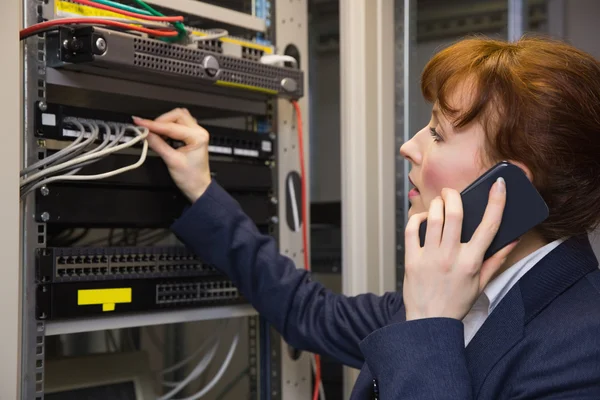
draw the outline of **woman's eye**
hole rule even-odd
[[[434,127],[430,127],[430,133],[434,140],[434,142],[438,142],[442,140],[442,138],[438,133]]]

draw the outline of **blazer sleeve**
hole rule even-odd
[[[366,357],[365,361],[376,382],[379,398],[392,400],[401,399],[460,399],[465,400],[472,399],[471,377],[468,370],[464,345],[464,327],[461,321],[447,318],[432,318],[426,319],[393,323],[370,334],[359,346]]]
[[[311,279],[310,273],[296,268],[292,260],[280,254],[275,240],[270,236],[261,234],[236,201],[227,194],[214,180],[203,195],[172,225],[172,229],[179,239],[204,262],[213,265],[229,277],[241,293],[263,317],[273,325],[289,344],[296,348],[330,356],[348,366],[359,368],[365,362],[358,344],[368,335],[386,324],[400,311],[402,304],[401,294],[389,292],[382,296],[367,294],[354,297],[349,297],[333,293]]]

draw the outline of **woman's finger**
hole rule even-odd
[[[419,231],[421,223],[427,220],[428,215],[427,211],[422,213],[416,214],[411,217],[408,222],[405,231],[405,250],[406,254],[413,252],[421,248],[421,244],[420,240]]]
[[[155,121],[160,122],[177,122],[184,125],[192,128],[197,126],[197,122],[195,118],[193,118],[187,109],[183,108],[176,108],[156,118]]]
[[[451,249],[460,244],[463,218],[463,208],[461,196],[456,190],[450,189],[444,189],[442,192],[442,197],[444,201],[444,208],[445,212],[444,217],[444,226],[442,236],[441,246],[447,249]]]
[[[186,145],[193,144],[197,144],[200,139],[200,135],[196,134],[192,128],[173,122],[161,122],[143,119],[136,117],[132,117],[135,123],[140,126],[148,128],[151,132],[165,136],[175,140],[185,141]]]
[[[491,257],[486,260],[483,264],[480,271],[480,294],[488,284],[497,274],[497,273],[502,267],[506,259],[518,243],[518,241],[514,241],[497,252]]]
[[[470,252],[474,252],[482,260],[486,251],[489,247],[497,233],[501,223],[504,209],[506,202],[506,186],[503,178],[499,178],[491,188],[488,203],[482,220],[469,243]]]
[[[441,197],[436,197],[430,204],[429,214],[427,220],[427,226],[425,238],[425,247],[435,248],[439,247],[444,223],[444,202]]]
[[[150,133],[147,138],[148,143],[150,148],[160,155],[167,164],[171,164],[173,160],[177,155],[177,151],[167,143],[161,137],[154,133]]]

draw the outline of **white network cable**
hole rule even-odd
[[[189,39],[195,42],[202,41],[216,40],[220,38],[225,37],[229,35],[228,31],[224,29],[211,29],[213,30],[201,31],[207,34],[206,36],[202,36],[190,34]],[[193,30],[188,28],[188,32],[193,32]]]
[[[107,124],[100,122],[107,130],[105,139],[101,144],[82,155],[77,155],[96,140],[100,129],[95,121],[75,119],[70,119],[69,122],[78,127],[80,131],[75,141],[65,148],[53,155],[21,171],[21,184],[22,196],[46,184],[58,181],[96,180],[108,178],[139,167],[144,163],[147,155],[148,145],[146,139],[149,133],[147,128],[141,129],[133,125],[125,125],[117,128],[118,134],[109,142],[112,135]],[[141,156],[136,163],[105,173],[93,175],[75,175],[83,166],[97,161],[104,157],[130,147],[143,140]],[[117,145],[127,131],[132,131],[136,136],[122,144]],[[74,170],[62,175],[47,177],[50,175],[69,168],[76,168]],[[87,139],[81,143],[82,138],[87,134],[83,127],[84,123],[90,127],[90,133]],[[34,170],[43,166],[48,166],[38,172],[28,175]]]
[[[75,153],[81,149],[83,149],[93,142],[96,138],[97,134],[93,125],[86,121],[81,122],[72,118],[66,118],[65,122],[75,125],[79,130],[79,134],[77,138],[66,147],[58,152],[35,163],[20,171],[20,175],[22,176],[27,174],[59,159],[65,157],[71,153]],[[82,143],[81,142],[86,135],[84,124],[90,128],[90,134],[86,140]]]
[[[293,64],[294,68],[297,68],[297,61],[294,57],[286,55],[268,54],[262,56],[260,60],[261,63],[265,64],[283,66],[284,62],[289,62]]]
[[[186,365],[199,354],[204,351],[207,346],[215,341],[222,330],[226,328],[227,324],[227,319],[224,324],[218,323],[217,329],[215,329],[215,332],[206,339],[201,344],[192,354],[181,361],[171,366],[164,369],[157,373],[164,376],[169,373],[177,370]],[[171,382],[162,380],[161,382],[164,386],[169,387],[175,387],[181,382]],[[203,371],[199,373],[200,375]]]
[[[181,399],[168,399],[171,400],[195,400],[199,399],[205,395],[211,390],[213,389],[223,376],[229,365],[230,364],[237,347],[239,340],[239,333],[236,333],[226,357],[218,372],[208,384],[203,388],[199,391],[193,395],[189,397]]]
[[[195,379],[201,375],[208,366],[214,357],[217,349],[220,342],[220,338],[217,338],[216,342],[210,350],[200,361],[187,377],[181,381],[178,385],[169,392],[162,396],[156,400],[171,400],[175,394],[179,393],[186,386]]]

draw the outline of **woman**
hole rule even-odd
[[[600,272],[586,235],[600,221],[600,64],[590,56],[566,44],[540,39],[524,39],[514,44],[484,39],[467,39],[440,52],[427,64],[422,77],[422,94],[433,104],[432,121],[399,150],[412,164],[411,218],[406,228],[406,254],[403,293],[367,294],[350,298],[329,292],[280,254],[272,238],[261,235],[236,204],[216,183],[211,182],[207,151],[208,135],[185,110],[176,109],[152,121],[135,121],[155,132],[149,138],[151,147],[163,157],[176,183],[194,204],[173,226],[175,233],[203,259],[227,273],[248,300],[295,347],[334,357],[345,364],[362,369],[352,399],[445,399],[600,398]],[[482,263],[483,254],[495,234],[502,214],[507,189],[501,180],[494,184],[484,219],[470,243],[459,243],[462,214],[459,192],[499,160],[508,160],[522,168],[546,200],[551,214],[545,222]],[[423,249],[420,245],[417,230],[424,219],[428,219],[428,233]],[[156,134],[184,141],[188,145],[175,151]]]

